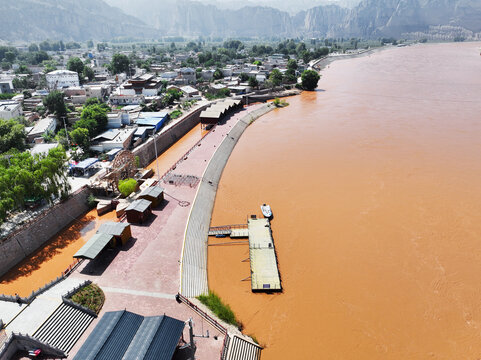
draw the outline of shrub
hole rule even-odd
[[[98,314],[103,306],[105,300],[105,296],[103,292],[98,285],[92,283],[92,284],[86,286],[78,290],[71,298],[72,301],[93,311]]]
[[[196,298],[205,305],[217,316],[222,320],[230,324],[234,325],[238,327],[240,326],[240,322],[236,318],[234,314],[229,305],[223,304],[221,300],[218,295],[210,291],[208,295],[201,295]]]
[[[87,199],[87,203],[90,208],[94,208],[96,206],[96,202],[95,197],[93,194],[90,194]]]
[[[125,180],[120,180],[118,186],[119,190],[124,197],[126,197],[136,190],[137,186],[137,181],[134,179],[130,178]]]

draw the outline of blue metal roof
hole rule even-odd
[[[99,161],[98,160],[97,158],[88,158],[80,162],[74,166],[75,168],[86,169],[95,163]]]
[[[145,317],[123,310],[125,311],[107,312],[104,315],[83,345],[74,358],[74,360],[99,360],[122,359],[157,360],[171,360],[183,332],[184,326],[184,322],[167,316]]]

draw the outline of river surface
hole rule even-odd
[[[73,222],[47,242],[45,246],[35,252],[12,269],[0,279],[0,294],[28,296],[33,292],[62,274],[74,261],[73,255],[94,235],[101,224],[107,221],[118,221],[114,211],[110,212],[101,216],[97,215],[96,208],[72,221]],[[156,172],[159,168],[161,176],[207,133],[198,124],[188,133],[162,154],[158,157],[158,165],[155,160],[146,167],[151,168]]]
[[[261,360],[288,359],[480,359],[481,355],[481,62],[478,43],[456,43],[393,48],[362,58],[336,61],[323,71],[318,90],[287,99],[291,105],[265,115],[248,128],[234,150],[221,179],[211,225],[246,223],[247,214],[260,214],[259,204],[270,203],[274,213],[272,227],[284,293],[271,295],[250,293],[250,275],[247,245],[209,246],[209,286],[229,303],[249,334],[253,334],[265,347]],[[210,239],[210,244],[229,241],[225,239]]]

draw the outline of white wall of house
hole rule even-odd
[[[79,86],[79,82],[78,73],[76,72],[65,70],[57,70],[46,74],[46,78],[47,84],[49,89],[59,89],[64,87],[75,86]]]
[[[5,103],[0,102],[0,118],[5,119],[11,119],[17,117],[22,116],[23,112],[22,107],[20,103],[5,102]]]

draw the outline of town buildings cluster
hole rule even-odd
[[[11,69],[0,72],[0,94],[17,94],[10,99],[0,100],[0,118],[7,119],[25,118],[27,136],[28,142],[38,144],[55,140],[51,137],[62,128],[71,128],[80,118],[82,108],[89,98],[97,98],[111,107],[105,132],[93,138],[90,150],[106,152],[116,148],[129,149],[142,143],[146,137],[159,130],[173,111],[187,108],[197,101],[232,96],[238,96],[260,90],[275,87],[268,80],[274,68],[284,75],[288,69],[288,56],[277,54],[252,58],[247,58],[241,49],[238,59],[233,59],[222,66],[188,66],[188,62],[195,62],[201,53],[193,51],[175,51],[158,62],[150,60],[148,68],[135,66],[133,61],[124,72],[117,73],[108,69],[115,55],[129,56],[132,52],[123,51],[119,52],[105,47],[100,50],[71,49],[60,52],[47,51],[50,60],[56,63],[56,70],[46,71],[46,67],[36,65],[26,66],[13,63]],[[45,97],[53,91],[62,91],[68,110],[66,117],[62,119],[56,119],[55,114],[47,112],[43,104]],[[93,75],[90,79],[77,71],[68,70],[69,59],[79,58]],[[137,51],[135,56],[142,60],[150,59],[147,52]],[[296,76],[306,67],[301,59],[296,68]],[[166,99],[173,91],[179,95]],[[25,68],[25,75],[18,72]],[[20,52],[29,50],[18,48]]]

